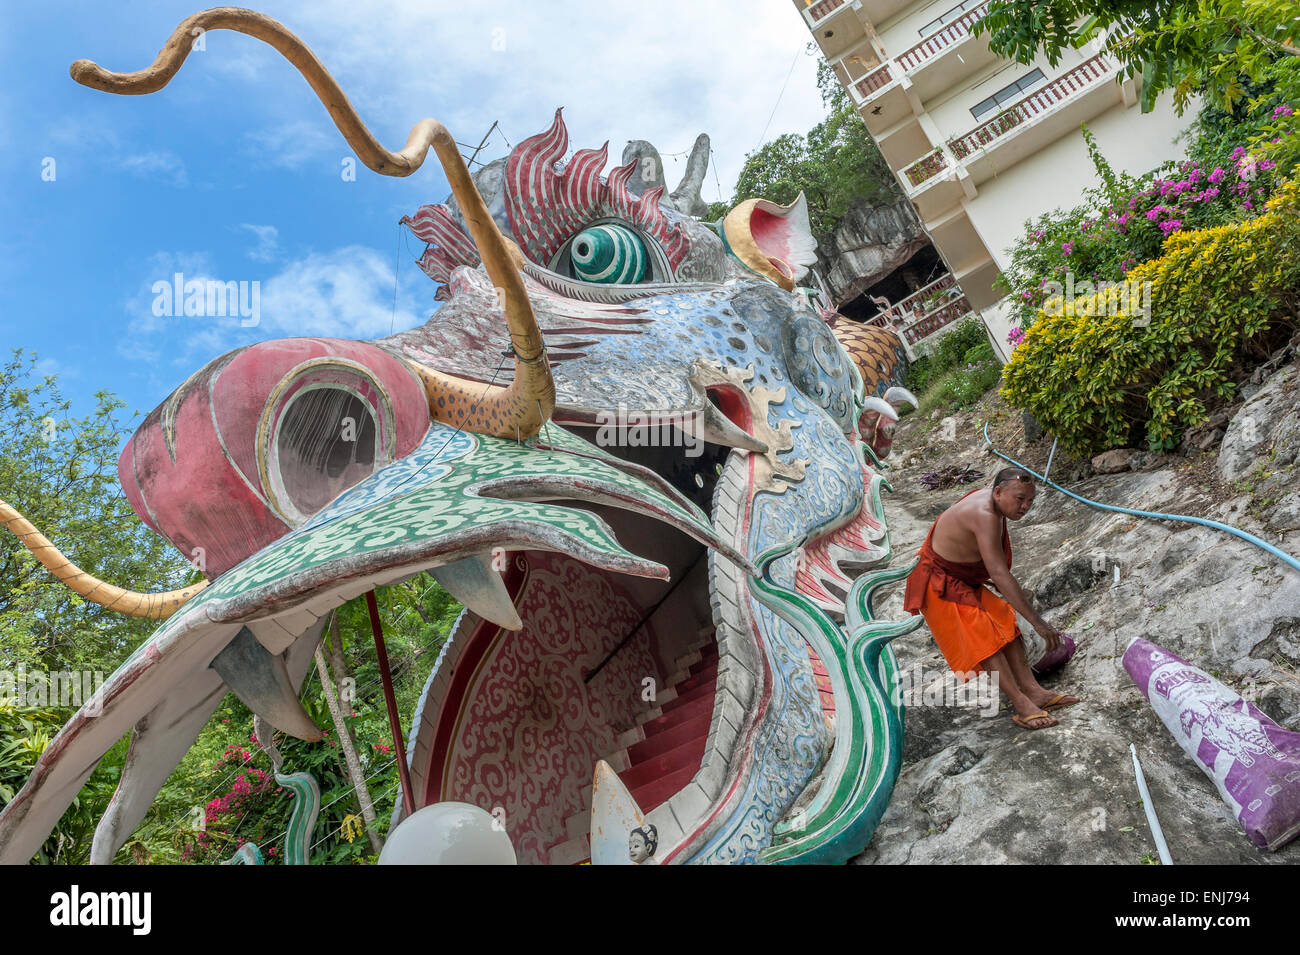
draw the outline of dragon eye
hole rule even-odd
[[[634,230],[613,222],[589,227],[574,237],[569,246],[569,257],[573,277],[586,282],[602,284],[635,284],[644,280],[648,270],[648,255],[644,243]]]

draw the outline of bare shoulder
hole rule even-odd
[[[989,524],[995,524],[997,520],[997,514],[991,504],[991,492],[985,489],[968,496],[951,507],[949,511],[955,515],[963,526],[972,530],[978,530]]]
[[[990,505],[989,491],[981,490],[966,497],[949,506],[938,519],[934,529],[933,545],[940,556],[952,561],[965,562],[979,559],[981,554],[980,539],[996,532],[996,517]]]
[[[982,490],[961,501],[953,510],[957,519],[954,523],[976,539],[985,539],[994,540],[1000,538],[1001,524],[998,512],[992,505],[991,492],[987,490]]]

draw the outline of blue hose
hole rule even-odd
[[[992,453],[1070,497],[1090,507],[1140,517],[1194,523],[1226,532],[1251,543],[1277,557],[1300,572],[1300,560],[1259,538],[1238,528],[1220,522],[1193,516],[1145,511],[1103,504],[1083,497],[1070,491],[994,448],[989,433],[989,422],[985,421],[984,436],[986,444]]]

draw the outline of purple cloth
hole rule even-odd
[[[1042,676],[1060,667],[1071,659],[1075,652],[1076,646],[1072,638],[1063,634],[1061,642],[1055,650],[1046,653],[1035,663],[1030,666],[1035,675]]]
[[[1300,834],[1300,734],[1278,726],[1267,715],[1207,673],[1145,639],[1135,637],[1124,654],[1122,664],[1182,748],[1212,778],[1254,845],[1275,851]]]

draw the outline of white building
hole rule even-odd
[[[1138,77],[1117,83],[1117,63],[1092,47],[1064,51],[1055,68],[1042,56],[1029,66],[1000,58],[989,51],[986,36],[971,37],[971,27],[987,10],[988,0],[912,2],[905,0],[793,0],[913,205],[951,273],[938,282],[956,282],[964,296],[949,287],[952,302],[935,312],[939,300],[930,286],[891,309],[908,330],[919,310],[930,317],[907,334],[910,352],[919,339],[940,332],[969,309],[979,312],[1005,359],[1010,312],[992,286],[1027,220],[1055,208],[1071,208],[1097,180],[1079,128],[1085,122],[1111,166],[1138,176],[1183,153],[1173,139],[1194,118],[1192,110],[1177,118],[1168,95],[1163,95],[1152,113],[1140,114]]]

